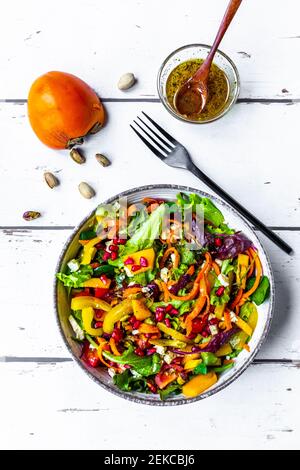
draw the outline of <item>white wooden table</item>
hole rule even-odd
[[[172,118],[158,101],[156,90],[156,72],[166,55],[181,45],[196,42],[211,43],[227,1],[133,0],[55,0],[44,2],[36,0],[11,0],[2,7],[0,35],[0,126],[1,132],[0,179],[0,228],[1,328],[0,447],[5,448],[97,448],[102,449],[167,448],[171,449],[216,448],[300,448],[300,394],[300,232],[299,137],[300,115],[300,4],[292,0],[245,0],[221,47],[235,62],[241,75],[242,87],[239,102],[229,114],[221,120],[206,126],[187,125]],[[72,228],[100,201],[122,190],[148,183],[178,183],[206,189],[196,178],[186,172],[169,168],[153,157],[130,130],[129,122],[144,109],[187,146],[197,164],[293,246],[295,251],[290,258],[261,236],[271,258],[276,280],[277,298],[273,324],[267,340],[252,366],[234,384],[218,395],[193,405],[160,409],[129,403],[109,394],[90,380],[71,359],[57,330],[52,303],[53,272],[60,251]],[[65,152],[55,152],[43,146],[32,133],[26,115],[26,97],[30,84],[38,75],[53,69],[71,72],[86,80],[102,97],[109,115],[108,125],[84,146],[88,160],[85,166],[75,165]],[[139,83],[131,90],[122,94],[116,86],[119,76],[128,71],[135,72]],[[77,190],[78,182],[86,180],[97,189],[97,198],[90,201],[82,199]],[[57,173],[61,181],[60,187],[52,191],[42,182],[45,169]],[[111,168],[103,169],[93,160],[96,152],[106,153],[113,161]],[[41,210],[43,217],[32,223],[23,222],[22,213],[29,209]]]

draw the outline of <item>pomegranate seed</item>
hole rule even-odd
[[[149,349],[146,351],[147,356],[152,355],[155,353],[156,353],[156,349],[153,347]]]
[[[216,291],[216,295],[219,297],[220,297],[224,294],[225,288],[224,286],[220,286]]]
[[[201,334],[204,338],[208,337],[210,335],[205,331],[204,330]]]
[[[125,364],[123,367],[126,369],[131,369],[131,366],[129,364]]]
[[[115,328],[112,334],[112,337],[116,342],[120,342],[123,338],[123,333],[119,328]]]
[[[191,340],[195,338],[197,335],[197,334],[192,332],[191,334],[186,337]]]
[[[113,261],[117,259],[118,258],[118,254],[116,252],[112,252],[111,255],[111,260]]]
[[[148,260],[144,257],[140,257],[140,266],[143,267],[148,267]]]
[[[112,245],[109,246],[108,249],[110,252],[118,252],[119,248],[117,245],[112,244]]]
[[[158,309],[156,309],[155,316],[157,322],[162,322],[164,320],[165,316],[164,312],[162,311],[158,311]]]
[[[218,237],[217,239],[216,237],[214,241],[215,245],[215,246],[220,247],[221,247],[223,243],[222,239]]]
[[[141,266],[137,265],[132,265],[131,271],[134,272],[135,272],[141,269]]]
[[[97,309],[95,309],[94,317],[96,320],[100,320],[101,319],[103,314],[103,310]]]
[[[156,307],[156,311],[155,309],[156,312],[164,313],[165,312],[165,308],[163,307]]]
[[[114,238],[113,240],[113,244],[116,245],[118,245],[118,238]]]
[[[106,261],[111,258],[111,253],[107,252],[106,251],[103,255],[103,260]]]
[[[102,328],[103,324],[103,321],[99,321],[95,323],[95,328]]]
[[[209,322],[209,325],[217,325],[219,322],[220,321],[216,318],[212,318]]]
[[[168,304],[165,309],[165,310],[167,313],[171,312],[171,311],[173,308],[174,307],[170,304]]]
[[[134,262],[133,258],[130,257],[128,258],[124,261],[124,265],[133,265],[134,263]]]
[[[118,240],[118,244],[123,245],[125,245],[127,241],[125,238],[119,238]]]
[[[138,330],[141,324],[141,321],[137,320],[133,323],[133,328],[134,330]]]
[[[139,347],[134,350],[136,351],[134,351],[136,355],[140,356],[144,356],[144,351],[140,348]]]
[[[103,273],[100,277],[100,280],[105,284],[107,284],[109,281],[108,277],[104,274]]]
[[[133,314],[129,319],[130,324],[133,325],[137,320],[135,316]]]
[[[100,360],[97,354],[98,353],[91,350],[87,352],[87,359],[86,357],[88,364],[92,367],[96,367],[100,364]]]
[[[165,322],[166,325],[169,329],[171,327],[171,323],[169,319],[167,318],[166,317]]]
[[[172,309],[170,312],[171,315],[178,315],[178,313],[179,313],[177,309],[173,308]]]
[[[154,333],[147,333],[143,335],[147,338],[151,338],[153,334],[156,334]]]

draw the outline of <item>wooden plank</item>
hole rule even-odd
[[[134,134],[128,125],[144,109],[187,147],[195,161],[202,169],[264,222],[272,226],[299,226],[300,193],[298,171],[291,171],[298,166],[298,134],[295,127],[300,120],[300,103],[293,105],[238,104],[227,116],[213,124],[202,126],[189,125],[175,120],[158,103],[107,103],[109,122],[103,130],[84,145],[83,149],[88,158],[86,165],[78,165],[71,160],[66,151],[55,152],[41,144],[31,130],[26,115],[26,105],[2,104],[0,106],[0,125],[3,135],[10,137],[2,140],[0,166],[0,199],[6,203],[1,204],[1,226],[24,226],[22,215],[25,210],[40,210],[44,216],[34,223],[41,226],[74,226],[101,201],[123,190],[144,184],[161,183],[184,184],[207,190],[201,182],[187,171],[169,168],[153,155]],[[80,196],[77,187],[81,181],[88,181],[97,191],[97,197],[89,201]],[[50,190],[43,181],[43,174],[46,169],[55,173],[61,181],[60,187]],[[112,166],[104,169],[95,160],[94,155],[98,152],[107,154],[113,162]]]
[[[135,0],[128,1],[112,0],[108,2],[73,0],[71,9],[68,1],[40,2],[36,0],[19,1],[10,0],[2,13],[2,24],[0,32],[0,42],[6,46],[0,50],[1,76],[1,98],[26,98],[31,82],[39,75],[49,70],[62,70],[79,75],[105,97],[156,97],[156,77],[159,66],[167,55],[182,45],[198,42],[211,44],[227,4],[227,0],[220,0],[212,5],[203,0],[191,0],[183,5],[181,0],[154,0],[150,2]],[[241,97],[278,99],[287,98],[300,99],[299,75],[300,67],[299,61],[295,60],[300,54],[299,25],[299,3],[292,0],[282,2],[271,0],[253,0],[243,4],[220,48],[231,57],[238,67],[242,82]],[[125,94],[119,91],[116,85],[120,75],[128,71],[134,72],[139,80],[135,88]],[[271,19],[266,26],[266,18]]]
[[[52,303],[52,288],[55,266],[61,249],[70,232],[69,230],[1,230],[0,235],[0,274],[2,289],[2,330],[7,333],[2,335],[0,346],[0,356],[41,357],[69,357],[57,328]],[[276,289],[276,304],[273,322],[269,336],[258,357],[266,359],[300,359],[300,343],[299,339],[300,321],[299,309],[300,301],[300,280],[299,276],[300,260],[300,231],[280,231],[279,234],[295,249],[294,257],[287,256],[269,242],[262,238],[270,255],[275,275]]]
[[[299,368],[281,365],[253,365],[232,385],[220,393],[210,398],[187,407],[183,406],[162,409],[127,402],[108,393],[92,381],[73,363],[63,364],[0,364],[2,383],[0,391],[0,405],[2,426],[0,447],[4,449],[101,449],[105,450],[122,449],[196,449],[295,449],[299,447],[300,429],[300,410],[298,404],[300,389]],[[184,439],[182,431],[188,428],[188,438]]]

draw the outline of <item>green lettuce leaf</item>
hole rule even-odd
[[[180,256],[180,260],[182,264],[189,266],[192,264],[194,264],[196,261],[195,256],[195,252],[190,250],[184,246],[183,247],[179,247],[178,249]]]
[[[148,392],[149,390],[146,379],[142,377],[135,377],[131,374],[130,370],[125,370],[122,374],[117,374],[113,377],[113,381],[116,386],[121,390],[125,391],[126,392],[132,391],[141,392]]]
[[[172,383],[164,389],[160,390],[159,389],[159,393],[161,400],[164,400],[171,395],[175,395],[180,393],[182,387],[177,383]]]
[[[250,296],[250,298],[255,304],[259,306],[260,305],[269,297],[270,291],[270,284],[269,280],[267,276],[263,276],[258,287],[254,293]],[[249,290],[253,285],[255,281],[255,277],[253,277],[248,280],[247,285],[247,290]]]
[[[108,359],[116,363],[121,364],[126,364],[131,366],[138,373],[142,376],[149,376],[155,374],[159,372],[161,367],[161,360],[159,354],[154,354],[150,356],[146,356],[142,357],[137,355],[133,352],[134,349],[131,345],[121,356],[115,356],[107,351],[103,351],[103,355]]]
[[[212,353],[208,352],[204,352],[200,354],[203,361],[203,363],[207,366],[211,366],[215,365],[219,362],[219,358]]]
[[[63,286],[77,288],[81,287],[83,282],[90,279],[91,278],[93,273],[93,269],[90,266],[86,265],[82,265],[78,271],[67,274],[61,273],[61,272],[56,274],[56,277],[65,285]]]
[[[202,375],[206,375],[208,371],[207,369],[207,365],[203,362],[201,363],[197,366],[194,368],[193,373],[193,374],[197,375],[201,374]]]
[[[177,195],[177,204],[182,207],[190,205],[193,211],[196,211],[196,207],[199,206],[200,210],[203,212],[204,218],[206,221],[210,222],[213,226],[218,227],[224,223],[224,217],[222,213],[214,204],[209,198],[202,197],[197,194],[191,194],[188,196],[182,192]]]
[[[254,312],[255,314],[257,310],[255,306],[252,302],[247,302],[241,307],[240,311],[240,315],[239,316],[247,323],[250,317],[250,315]]]
[[[145,249],[149,248],[153,246],[154,242],[158,238],[161,233],[162,225],[163,218],[166,212],[166,204],[161,204],[149,217],[146,222],[144,222],[134,234],[127,242],[124,248],[122,255],[126,255]]]
[[[235,232],[235,230],[230,228],[227,224],[223,223],[222,223],[217,227],[215,227],[211,225],[207,224],[205,226],[205,230],[210,233],[213,234],[224,234],[228,235],[236,233]]]

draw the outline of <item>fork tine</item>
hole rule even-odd
[[[149,138],[153,142],[163,151],[166,153],[169,153],[170,150],[164,147],[152,137],[152,135],[150,134],[145,130],[143,128],[139,123],[134,120],[134,122]]]
[[[175,145],[177,145],[180,143],[175,139],[169,134],[161,127],[149,116],[143,111],[142,112],[153,125],[168,139]]]
[[[137,135],[151,151],[158,157],[162,160],[166,159],[164,158],[166,157],[149,142],[146,140],[144,136],[142,136],[130,123],[130,126]]]
[[[172,147],[170,143],[169,143],[165,140],[158,134],[147,124],[138,116],[138,119],[142,122],[144,126],[150,130],[163,144],[168,147],[169,150],[173,150],[175,148],[173,147]]]

